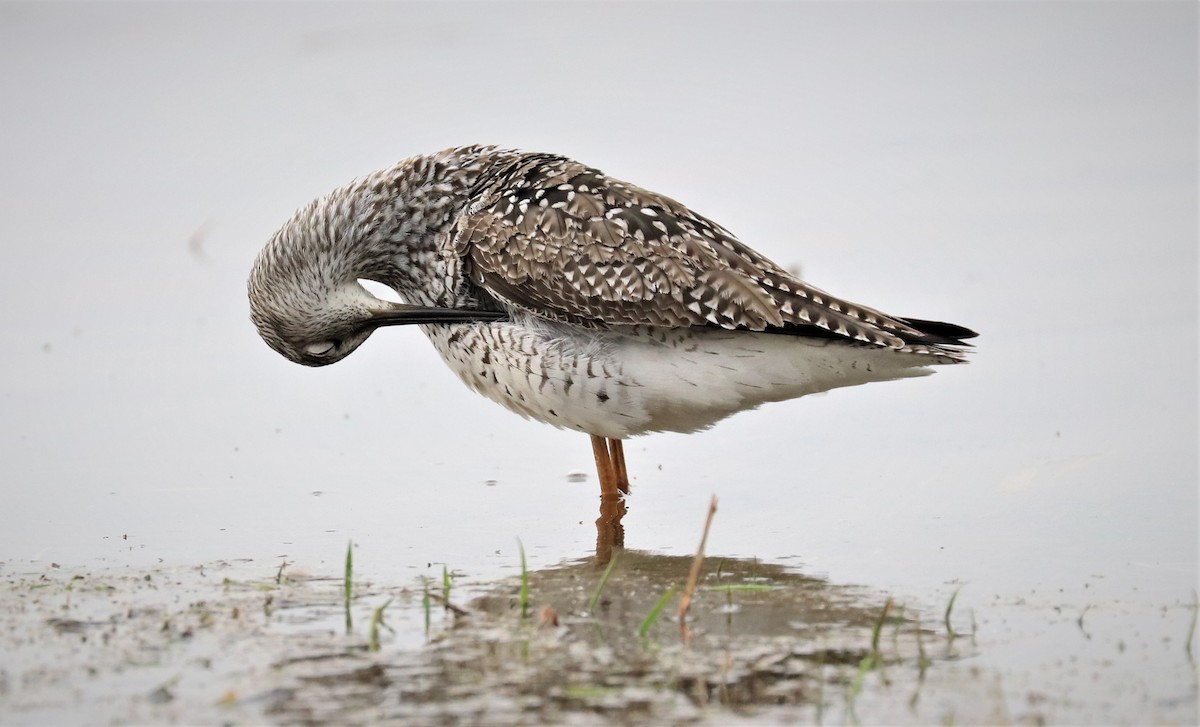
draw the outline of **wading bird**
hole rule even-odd
[[[290,360],[309,366],[326,366],[348,356],[380,326],[418,324],[449,367],[473,390],[521,415],[590,435],[604,502],[617,503],[617,523],[629,485],[621,442],[627,437],[658,431],[695,432],[741,410],[836,388],[930,373],[929,365],[964,362],[964,340],[977,334],[953,324],[890,316],[815,289],[739,241],[731,232],[670,198],[642,189],[562,156],[467,145],[411,158],[336,190],[298,210],[268,242],[255,261],[248,283],[251,318],[265,342]],[[378,299],[358,281],[372,280],[395,289],[405,304]]]

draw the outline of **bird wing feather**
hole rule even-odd
[[[922,334],[903,321],[832,296],[806,284],[736,239],[732,233],[674,200],[606,176],[599,171],[555,155],[525,154],[493,176],[478,193],[476,201],[458,217],[449,233],[453,251],[466,261],[471,281],[503,303],[548,319],[591,325],[711,326],[759,331],[798,326],[814,326],[846,338],[900,349]]]

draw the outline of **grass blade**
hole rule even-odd
[[[369,627],[368,640],[368,647],[369,651],[379,651],[380,647],[379,636],[379,628],[381,625],[387,628],[387,624],[383,622],[383,613],[393,600],[389,599],[384,603],[373,611]]]
[[[1193,642],[1196,630],[1198,614],[1200,614],[1200,598],[1194,590],[1193,597],[1192,616],[1187,638],[1185,644],[1185,650],[1190,660],[1194,660],[1193,653]]]
[[[879,655],[879,645],[880,635],[883,625],[893,606],[893,599],[889,596],[874,626],[871,641],[871,650],[875,655]]]
[[[423,592],[422,605],[424,613],[424,623],[426,640],[428,641],[431,627],[431,600],[429,590],[428,581],[423,578]]]
[[[525,553],[521,542],[518,538],[518,544],[520,556],[521,574],[521,581],[519,595],[519,600],[520,614],[522,619],[526,618],[528,614],[528,595],[529,591],[528,582],[528,576]]]
[[[944,618],[944,623],[948,636],[952,640],[960,635],[953,629],[951,622],[951,614],[958,594],[961,589],[961,587],[954,591],[950,598],[945,611]]]
[[[608,563],[590,600],[587,607],[589,614],[594,615],[596,606],[601,596],[602,592],[619,557],[618,553],[614,552]]]
[[[345,563],[344,590],[344,602],[346,634],[352,633],[352,619],[350,606],[352,594],[352,541],[348,541]]]
[[[664,594],[659,598],[639,627],[638,633],[639,637],[644,638],[649,630],[656,621],[663,610],[675,594],[677,589],[676,585],[672,584]]]

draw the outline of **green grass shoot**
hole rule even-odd
[[[566,686],[563,693],[567,697],[571,699],[579,699],[584,700],[601,698],[616,694],[620,694],[622,690],[618,687],[612,687],[600,685],[576,684],[571,684]]]
[[[1185,645],[1185,649],[1189,659],[1194,661],[1193,650],[1193,642],[1197,624],[1198,614],[1200,614],[1200,598],[1194,590],[1193,595],[1192,616]]]
[[[614,552],[601,576],[596,588],[591,598],[588,603],[587,609],[590,615],[594,615],[596,607],[609,577],[619,558],[618,552]]]
[[[879,641],[882,627],[893,607],[893,601],[890,596],[886,601],[872,630],[871,648],[868,654],[860,660],[857,671],[846,693],[846,699],[849,711],[853,715],[854,704],[864,685],[867,674],[881,665],[883,661],[879,647]]]
[[[442,581],[443,591],[442,595],[444,604],[449,604],[450,600],[451,584],[451,579],[447,567],[443,564],[443,576]]]
[[[854,722],[858,722],[857,718],[854,714],[854,706],[858,696],[859,696],[865,683],[866,675],[876,666],[875,661],[875,654],[871,653],[861,660],[855,675],[846,691],[845,697],[849,714]]]
[[[892,640],[893,648],[897,647],[899,634],[900,631],[905,622],[906,608],[904,604],[901,604],[896,607],[896,614],[894,618],[895,627],[892,633]]]
[[[823,647],[819,653],[819,658],[817,664],[817,690],[815,698],[816,718],[816,724],[819,725],[823,724],[825,697],[824,691],[826,679],[825,674],[827,655],[827,650]]]
[[[428,640],[431,627],[431,600],[429,592],[429,587],[428,580],[423,578],[423,593],[422,604],[424,615],[424,623],[426,640]]]
[[[927,670],[932,664],[926,653],[923,641],[922,627],[919,613],[915,615],[914,622],[916,640],[918,652],[917,664],[918,668],[918,675],[917,684],[909,700],[909,708],[915,710],[920,698]]]
[[[928,667],[932,665],[932,661],[927,656],[923,640],[923,632],[919,613],[915,619],[916,639],[918,650],[918,665],[920,673],[920,679],[923,681],[925,673]]]
[[[657,620],[663,610],[674,596],[677,590],[677,586],[673,584],[667,590],[658,600],[649,612],[639,627],[638,632],[639,637],[645,638],[648,631]]]
[[[521,580],[519,594],[519,605],[521,618],[524,619],[528,614],[528,597],[529,593],[528,576],[525,553],[521,542],[518,538],[518,544],[520,556],[521,574]]]
[[[871,644],[871,652],[878,657],[879,653],[879,644],[880,636],[883,625],[893,606],[893,601],[891,597],[888,597],[880,614],[873,628]]]
[[[952,640],[960,635],[953,628],[951,622],[951,614],[958,594],[961,588],[954,591],[950,598],[945,611],[944,618],[944,624],[949,638]]]
[[[368,647],[369,651],[377,651],[380,649],[379,635],[379,628],[381,625],[388,629],[387,624],[383,622],[383,613],[393,600],[389,598],[385,603],[373,610],[368,633]]]
[[[774,590],[776,586],[768,584],[725,584],[721,585],[707,586],[703,589],[712,592],[762,592]]]
[[[345,563],[344,590],[344,603],[346,634],[352,633],[352,617],[350,608],[352,593],[352,541],[348,541]]]

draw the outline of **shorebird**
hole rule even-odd
[[[804,282],[738,240],[730,231],[670,198],[604,175],[598,170],[562,156],[475,145],[412,157],[347,185],[302,207],[276,232],[257,257],[248,281],[251,318],[262,338],[276,351],[300,365],[323,366],[347,357],[379,327],[418,324],[448,366],[473,390],[525,417],[589,434],[604,501],[620,501],[630,488],[621,441],[632,436],[658,431],[695,432],[739,411],[836,388],[931,373],[930,365],[963,363],[970,330],[957,325],[890,315],[828,294]],[[404,304],[373,296],[359,281],[375,281],[396,290]]]

